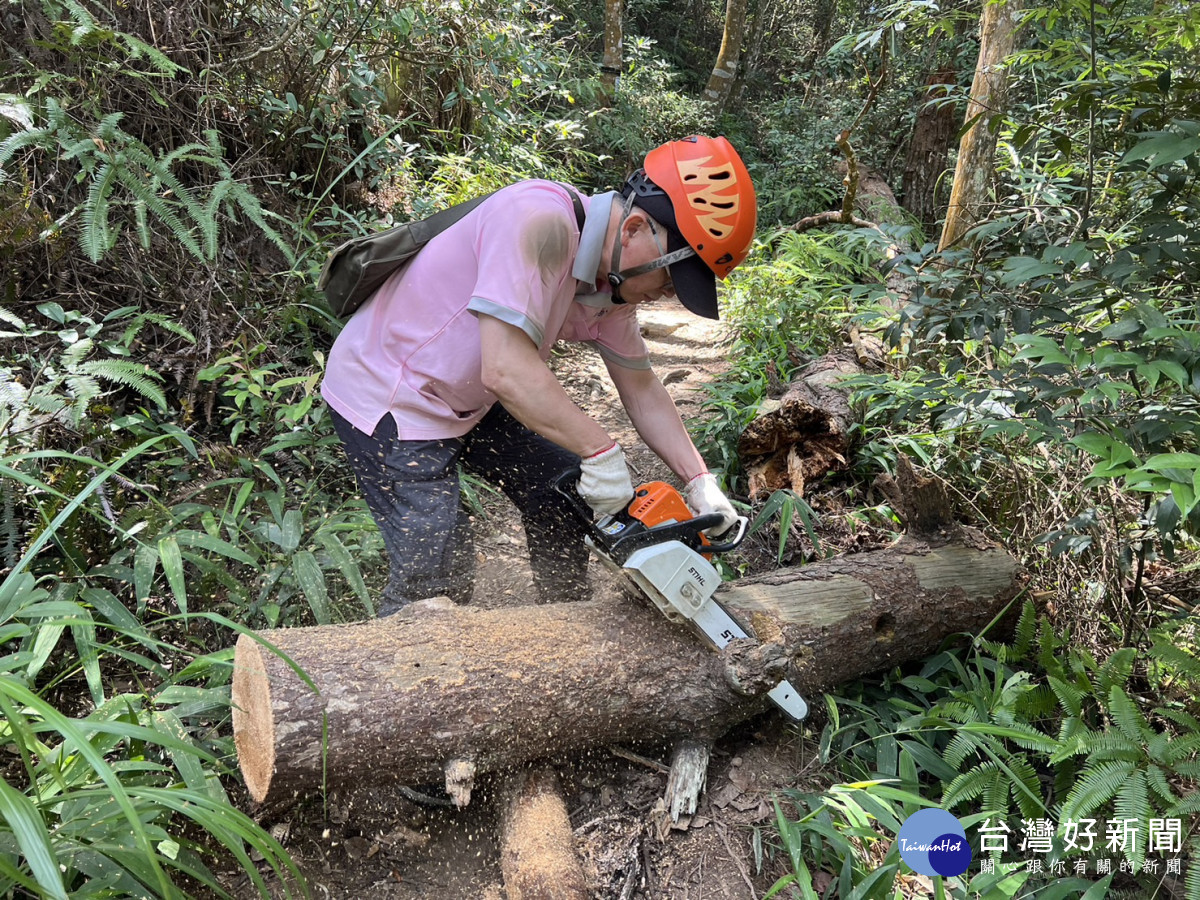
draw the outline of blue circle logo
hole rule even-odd
[[[926,808],[915,813],[902,824],[897,839],[901,859],[916,873],[930,877],[963,875],[968,869],[972,859],[972,852],[966,838],[965,830],[957,818],[942,809]]]

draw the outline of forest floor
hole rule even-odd
[[[831,781],[818,762],[816,733],[794,726],[772,710],[726,734],[714,747],[706,788],[695,816],[669,827],[656,809],[665,791],[671,747],[650,745],[597,749],[585,758],[550,760],[560,779],[589,884],[596,900],[758,900],[789,867],[786,856],[775,846],[773,797],[786,788],[819,789]],[[494,779],[480,778],[468,807],[458,810],[417,804],[395,786],[371,784],[309,800],[269,824],[305,873],[314,897],[392,900],[503,900]],[[645,308],[639,315],[655,368],[686,420],[700,414],[704,386],[726,367],[730,348],[720,324],[695,317],[675,304]],[[531,582],[522,533],[515,510],[502,499],[476,521],[477,573],[473,602],[489,608],[528,602]],[[560,379],[579,404],[605,426],[626,450],[635,483],[674,478],[638,439],[597,354],[575,346],[553,362]],[[620,590],[612,576],[594,562],[589,573],[597,595]],[[819,711],[821,698],[809,698]]]

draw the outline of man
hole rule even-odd
[[[501,489],[521,511],[538,598],[543,602],[587,597],[585,529],[550,485],[556,475],[578,465],[578,492],[597,515],[616,513],[630,503],[634,491],[621,447],[601,426],[576,406],[545,364],[557,340],[588,342],[598,349],[639,436],[686,485],[685,497],[696,514],[719,512],[726,518],[716,534],[735,521],[735,512],[694,446],[666,389],[651,369],[636,318],[638,304],[674,296],[695,314],[717,319],[716,276],[723,278],[747,256],[754,234],[757,200],[746,168],[727,139],[698,136],[657,147],[618,192],[582,199],[570,187],[549,181],[524,181],[499,191],[428,244],[411,262],[391,276],[346,325],[331,350],[322,392],[390,557],[390,577],[379,612],[385,616],[418,599],[444,594],[461,603],[470,597],[474,560],[469,523],[459,499],[458,466]]]

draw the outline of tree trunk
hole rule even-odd
[[[950,90],[956,79],[954,71],[949,68],[943,68],[928,77],[925,95],[915,123],[910,141],[903,174],[903,207],[921,223],[927,234],[931,234],[940,216],[939,189],[942,177],[947,169],[949,150],[955,131],[955,104],[949,100]]]
[[[965,119],[968,127],[961,139],[950,200],[939,246],[944,249],[958,243],[969,230],[982,220],[989,196],[997,139],[997,130],[992,123],[1005,113],[1007,102],[1007,74],[1002,64],[1014,52],[1021,19],[1022,0],[988,0],[984,5],[980,30],[980,50]]]
[[[235,744],[251,798],[272,803],[319,789],[322,783],[393,778],[424,785],[453,771],[461,794],[463,772],[485,772],[619,742],[713,739],[766,706],[760,696],[785,676],[807,697],[868,673],[935,652],[951,635],[982,630],[1019,592],[1023,573],[1012,557],[973,534],[951,530],[906,539],[890,549],[845,557],[726,585],[717,596],[760,640],[737,640],[720,652],[712,651],[684,627],[672,624],[646,602],[629,598],[488,610],[436,600],[416,603],[394,616],[358,624],[289,629],[238,638],[233,689]]]
[[[745,31],[748,0],[727,0],[726,14],[722,41],[716,62],[704,93],[704,98],[722,108],[730,95],[738,69]]]
[[[605,0],[604,5],[605,12],[604,27],[604,49],[601,67],[601,82],[605,105],[611,105],[615,97],[620,75],[623,69],[623,0]]]

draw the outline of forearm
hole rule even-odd
[[[487,316],[480,316],[480,324],[483,359],[482,375],[485,387],[498,398],[508,412],[528,428],[581,457],[590,456],[611,446],[614,441],[605,429],[579,409],[541,359],[531,341],[519,329]]]
[[[621,370],[614,365],[610,370],[624,406],[643,441],[678,476],[686,483],[698,474],[707,471],[707,467],[687,432],[672,398],[652,370]]]

